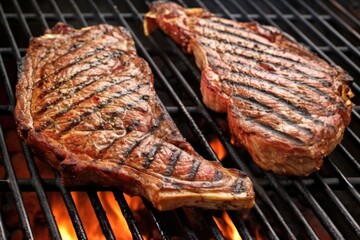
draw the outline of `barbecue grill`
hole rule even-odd
[[[106,239],[122,238],[114,232],[119,226],[119,221],[109,221],[109,209],[100,198],[103,191],[111,195],[117,205],[110,206],[121,212],[126,223],[125,228],[133,239],[159,238],[164,239],[228,239],[236,237],[226,233],[223,222],[235,229],[243,239],[360,239],[360,151],[360,108],[354,107],[352,113],[352,122],[345,132],[344,138],[331,155],[327,157],[321,170],[306,177],[284,177],[263,171],[256,166],[245,151],[233,146],[227,128],[225,115],[212,112],[203,105],[199,89],[200,75],[192,56],[188,56],[161,31],[157,31],[149,37],[144,37],[142,25],[143,15],[149,10],[146,1],[89,0],[33,0],[29,1],[9,0],[0,0],[0,184],[0,239],[10,239],[20,235],[30,240],[36,237],[34,228],[41,222],[51,239],[66,238],[54,209],[54,194],[65,210],[75,236],[80,239],[90,239],[94,237],[84,223],[86,216],[80,213],[83,206],[74,200],[75,193],[81,193],[91,207],[86,210],[95,214],[93,226],[99,226],[100,232]],[[59,21],[65,22],[77,28],[106,22],[115,25],[122,25],[128,29],[135,40],[139,55],[148,62],[155,76],[155,87],[158,95],[182,133],[198,152],[206,158],[216,161],[222,160],[223,166],[241,169],[252,179],[256,193],[256,206],[248,212],[228,211],[226,215],[222,212],[186,208],[160,213],[146,200],[141,200],[143,205],[141,211],[133,208],[128,197],[116,189],[95,187],[63,187],[56,172],[44,176],[42,168],[47,167],[35,159],[30,150],[23,142],[18,146],[14,128],[15,86],[17,82],[17,65],[25,53],[29,39],[40,35]],[[355,1],[327,0],[265,1],[240,1],[232,0],[224,1],[178,0],[180,4],[187,7],[203,7],[223,17],[240,21],[256,21],[281,28],[327,61],[342,66],[354,79],[350,87],[355,94],[353,101],[355,105],[360,103],[360,4]],[[31,195],[34,199],[34,205],[38,206],[41,221],[32,222],[32,211],[25,205]],[[153,230],[151,236],[144,232],[143,222]],[[21,176],[16,167],[23,166],[25,174]],[[14,158],[15,148],[22,157]]]

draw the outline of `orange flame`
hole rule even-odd
[[[133,239],[126,221],[123,216],[120,208],[112,192],[99,192],[98,195],[107,217],[111,226],[116,239]],[[93,239],[105,239],[98,220],[89,199],[88,195],[83,192],[71,192],[72,198],[73,198],[87,236]],[[63,201],[58,201],[54,198],[51,205],[57,222],[62,239],[66,240],[69,239],[76,239],[77,237],[66,208]],[[124,195],[131,209],[134,210],[141,208],[143,205],[141,198],[131,197]]]
[[[260,226],[259,225],[255,227],[255,239],[258,240],[263,240],[263,239],[260,232]]]
[[[210,142],[210,145],[214,151],[217,155],[219,159],[219,160],[223,160],[227,155],[227,151],[226,150],[219,139],[217,137],[213,138]]]
[[[213,217],[214,220],[221,231],[225,239],[234,240],[242,240],[242,239],[237,230],[235,226],[227,213],[224,210],[222,217]]]

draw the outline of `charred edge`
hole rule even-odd
[[[81,90],[95,82],[101,79],[99,76],[94,76],[90,81],[86,81],[73,87],[73,89],[68,92],[64,94],[60,97],[51,102],[48,103],[41,108],[36,114],[40,115],[41,114],[45,113],[50,107],[64,100]],[[58,92],[60,96],[61,93],[62,92]]]
[[[280,76],[284,79],[297,85],[303,86],[307,88],[320,96],[322,96],[331,103],[334,104],[335,102],[334,98],[333,98],[321,90],[307,83],[295,80],[296,79],[289,78],[285,76]],[[254,70],[258,71],[262,73],[271,75],[275,77],[279,77],[279,75],[271,72],[269,71],[261,70],[263,69],[253,67],[249,65],[246,65],[240,62],[231,62],[234,64],[235,63],[236,66],[244,68],[248,68],[250,70]],[[207,52],[207,57],[210,58],[221,61],[221,59],[218,59],[214,56],[208,53]],[[219,67],[225,70],[226,70],[219,65],[215,65],[216,68],[220,68]],[[260,78],[262,79],[267,81],[267,79],[265,78]],[[316,79],[316,81],[322,80],[323,81],[322,79]],[[323,82],[330,83],[326,81],[325,81]],[[251,59],[254,60],[256,59]]]
[[[254,50],[254,49],[249,47],[237,45],[235,43],[229,42],[225,40],[216,38],[212,38],[211,36],[204,35],[200,35],[203,37],[209,40],[214,41],[221,42],[221,43],[229,45],[237,49],[240,49],[247,50],[254,53],[258,55],[261,54],[261,55],[265,55],[282,60],[284,60],[299,65],[317,72],[323,73],[327,74],[328,73],[319,70],[309,65],[307,65],[298,61],[278,55],[273,54],[261,51]],[[227,49],[223,49],[220,51],[227,53],[228,53],[239,56],[243,56],[233,51],[225,50]],[[210,43],[201,42],[202,44],[211,48],[211,47]],[[261,59],[257,59],[258,62]]]
[[[280,119],[302,131],[311,136],[313,135],[311,129],[299,126],[298,124],[290,119],[286,116],[280,113],[276,112],[272,108],[261,102],[260,102],[253,97],[248,97],[242,96],[238,94],[233,94],[232,97],[245,101],[251,104],[263,109],[267,114],[273,114],[280,118]]]
[[[334,128],[334,126],[329,125],[313,117],[304,107],[298,106],[294,104],[289,100],[283,98],[275,94],[262,89],[257,88],[246,84],[238,82],[235,82],[229,79],[225,78],[221,80],[222,84],[224,81],[226,84],[245,88],[248,90],[252,90],[258,92],[258,93],[267,95],[273,98],[286,105],[292,110],[296,111],[299,114],[303,116],[317,124],[321,125],[325,125],[328,127]]]
[[[197,160],[199,159],[194,159],[192,163],[192,168],[191,166],[190,172],[188,177],[189,181],[190,181],[194,180],[197,174],[201,164],[201,161]]]
[[[233,193],[237,194],[241,193],[245,191],[245,183],[243,179],[237,179],[234,184],[230,187]]]
[[[132,152],[145,138],[149,136],[159,127],[162,120],[163,120],[164,114],[161,114],[156,120],[156,122],[151,128],[148,132],[145,133],[134,142],[129,148],[130,149],[125,150],[123,154],[126,157],[128,157]]]
[[[109,88],[115,85],[132,79],[133,78],[129,77],[127,78],[122,78],[116,79],[113,81],[107,86],[92,93],[86,97],[79,101],[73,104],[67,108],[55,114],[54,118],[57,118],[65,114],[70,111],[75,107],[79,105],[80,103],[85,101],[85,100],[89,99],[99,93],[103,92]],[[55,122],[53,121],[55,120],[51,120],[49,121],[37,128],[36,131],[40,131],[46,128]],[[92,112],[92,110],[88,110],[85,114],[88,112],[91,114]],[[130,94],[132,92],[129,92],[124,95]],[[119,94],[122,92],[118,92],[115,94]],[[94,108],[94,109],[99,106],[99,105]],[[111,100],[112,100],[112,96],[110,99]],[[105,100],[105,101],[109,100],[109,99]]]
[[[178,151],[173,152],[170,158],[169,162],[167,166],[167,168],[164,173],[163,175],[168,177],[171,176],[174,170],[176,164],[178,160],[179,159],[182,152],[181,150],[176,150]]]
[[[115,50],[114,52],[101,58],[96,60],[97,61],[87,63],[88,65],[87,67],[80,70],[74,73],[68,77],[59,82],[55,83],[55,84],[44,91],[39,95],[39,98],[43,98],[48,94],[57,89],[61,86],[67,82],[71,80],[75,77],[81,73],[91,69],[98,66],[102,64],[104,60],[113,58],[118,56],[121,55],[122,52],[119,50]]]
[[[160,149],[161,149],[162,145],[163,144],[155,144],[153,148],[147,153],[145,155],[145,160],[143,164],[143,167],[147,170],[153,161],[155,156]]]

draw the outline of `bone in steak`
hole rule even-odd
[[[199,156],[185,140],[161,104],[154,90],[152,73],[147,63],[136,55],[134,43],[127,31],[122,28],[103,24],[77,30],[59,22],[53,29],[47,31],[45,35],[32,39],[26,54],[24,66],[20,71],[16,94],[17,102],[15,113],[19,132],[37,155],[50,164],[60,172],[63,183],[67,185],[91,185],[117,187],[130,194],[143,196],[152,202],[155,207],[161,210],[168,210],[183,206],[191,206],[214,209],[238,209],[249,208],[254,205],[254,193],[251,182],[248,177],[238,170],[223,168],[219,163],[208,161]]]
[[[230,131],[237,143],[247,149],[255,162],[262,168],[280,174],[307,175],[320,168],[324,156],[328,155],[342,139],[345,127],[349,124],[352,104],[350,100],[352,94],[347,84],[352,79],[339,67],[330,65],[311,52],[288,35],[273,27],[261,25],[255,22],[242,23],[218,17],[201,8],[186,9],[172,2],[155,2],[150,7],[150,11],[145,15],[144,28],[146,36],[159,27],[183,48],[185,52],[194,54],[197,65],[202,71],[200,88],[205,105],[216,112],[227,112]]]

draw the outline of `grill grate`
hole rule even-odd
[[[66,188],[60,184],[58,173],[54,178],[46,179],[42,178],[29,148],[24,143],[20,145],[31,177],[19,179],[16,175],[11,158],[10,147],[5,140],[7,132],[14,129],[13,113],[15,104],[16,64],[25,53],[29,38],[40,35],[59,20],[77,27],[82,27],[105,22],[126,27],[130,32],[136,43],[139,55],[148,62],[154,73],[156,90],[164,104],[184,135],[199,153],[210,159],[220,161],[208,142],[214,137],[218,138],[229,154],[223,161],[224,166],[240,168],[252,178],[256,194],[256,206],[245,216],[237,211],[227,213],[243,239],[253,239],[259,229],[263,239],[316,239],[330,237],[336,239],[351,239],[360,238],[360,211],[358,207],[360,203],[360,151],[360,121],[359,108],[355,107],[352,112],[352,122],[345,132],[344,140],[326,160],[321,170],[307,177],[281,177],[268,172],[263,172],[252,163],[247,154],[231,145],[227,131],[221,127],[226,116],[214,113],[204,107],[199,90],[200,73],[195,66],[192,56],[185,55],[169,38],[159,31],[147,38],[142,34],[142,20],[148,6],[142,1],[99,0],[63,1],[50,0],[12,1],[0,0],[0,138],[1,160],[5,173],[0,180],[1,193],[9,193],[14,200],[21,227],[26,239],[33,239],[34,235],[23,197],[23,192],[35,192],[49,230],[52,239],[61,239],[60,232],[47,196],[47,192],[59,192],[66,207],[76,234],[79,239],[92,238],[87,233],[71,193],[77,191],[86,192],[97,218],[105,239],[115,239],[114,231],[98,195],[101,191],[112,191],[134,239],[143,239],[142,233],[134,214],[122,193],[117,190],[101,188],[92,189],[80,188]],[[312,50],[331,63],[339,64],[355,78],[351,86],[356,96],[354,100],[355,104],[359,104],[360,52],[360,16],[356,14],[356,2],[341,6],[341,1],[330,0],[304,1],[267,1],[263,0],[249,1],[192,1],[178,0],[181,5],[189,7],[203,7],[226,18],[242,21],[257,21],[279,27],[305,44]],[[215,211],[192,209],[190,215],[187,208],[168,212],[160,212],[153,208],[151,204],[144,200],[145,206],[160,238],[169,239],[175,237],[187,239],[202,239],[190,218],[193,214],[205,224],[212,239],[225,239],[214,219],[219,213]],[[7,239],[10,233],[6,228],[6,214],[0,212],[0,239]],[[176,225],[169,227],[167,220],[176,217]]]

